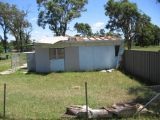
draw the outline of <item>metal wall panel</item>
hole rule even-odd
[[[64,59],[65,69],[64,67],[65,71],[79,71],[80,70],[79,65],[79,48],[77,47],[66,47],[65,50],[65,61]]]
[[[124,62],[125,60],[124,65],[125,71],[129,73],[138,77],[142,78],[142,81],[147,82],[153,83],[160,84],[160,52],[156,52],[142,51],[126,50],[124,54]]]
[[[50,72],[50,67],[49,52],[49,48],[44,48],[36,47],[35,50],[35,54],[36,68],[36,72],[40,72],[45,73]]]

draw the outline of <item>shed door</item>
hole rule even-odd
[[[79,71],[79,48],[77,47],[66,47],[65,50],[65,71]]]

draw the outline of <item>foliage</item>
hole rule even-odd
[[[136,26],[136,31],[135,40],[137,43],[135,44],[142,46],[142,47],[147,46],[151,44],[150,41],[152,41],[154,39],[154,35],[151,33],[153,33],[152,30],[152,24],[150,22],[150,17],[146,16],[148,15],[142,14],[144,15],[140,15],[137,21]]]
[[[86,23],[76,23],[74,26],[74,27],[77,31],[77,33],[79,33],[83,36],[91,36],[92,35],[92,31],[90,25]]]
[[[121,34],[120,33],[110,32],[112,31],[106,33],[107,36],[113,36],[121,38]]]
[[[99,33],[100,33],[101,36],[105,36],[105,30],[104,29],[100,29]]]
[[[99,31],[95,31],[97,32],[93,33],[93,36],[100,36],[100,32]]]
[[[3,46],[5,50],[6,53],[7,45],[7,33],[10,33],[15,37],[16,41],[16,49],[17,49],[22,51],[23,49],[23,44],[26,44],[27,42],[30,38],[30,32],[26,32],[29,27],[31,27],[31,25],[25,18],[27,14],[27,13],[18,9],[16,5],[11,5],[7,3],[0,2],[0,25],[3,31],[3,38],[1,35],[0,37],[3,44]]]
[[[3,48],[0,42],[0,56],[2,52],[3,54]]]
[[[31,25],[25,17],[27,16],[27,13],[16,8],[16,7],[15,5],[12,9],[12,15],[11,15],[9,23],[8,24],[10,25],[8,25],[12,35],[15,37],[16,41],[16,49],[21,51],[22,53],[23,49],[23,46],[25,42],[26,38],[27,37],[31,37],[30,36],[26,36],[28,33],[25,32],[25,30],[30,28],[31,26]],[[29,38],[27,38],[28,41]]]
[[[37,0],[37,4],[39,5],[39,12],[38,21],[38,25],[44,28],[45,28],[46,25],[49,25],[49,29],[53,31],[54,32],[56,36],[65,36],[65,35],[67,28],[67,24],[74,19],[81,16],[81,12],[85,11],[84,7],[87,2],[87,0],[48,0],[50,1],[44,0]]]
[[[106,13],[105,11],[105,13],[108,17],[109,15],[109,21],[107,25],[106,24],[106,28],[110,29],[110,31],[113,31],[118,30],[123,32],[126,42],[127,40],[128,49],[131,49],[131,45],[135,32],[135,27],[137,20],[139,16],[139,11],[138,13],[137,5],[129,2],[127,1],[129,0],[125,0],[119,1],[118,2],[113,0],[109,0],[105,6]]]
[[[160,28],[157,26],[152,24],[151,21],[150,17],[145,14],[142,14],[141,16],[141,13],[137,21],[136,26],[136,30],[135,39],[136,45],[138,45],[142,47],[152,45],[158,45],[160,41]]]
[[[3,38],[0,34],[0,39],[3,45],[3,47],[5,51],[6,53],[7,51],[7,39],[8,39],[7,35],[9,32],[8,22],[10,18],[10,12],[11,6],[7,3],[0,2],[0,27],[2,28]]]
[[[159,45],[160,43],[160,27],[159,27],[156,25],[153,26],[154,30],[153,28],[154,37],[154,41],[153,45]]]

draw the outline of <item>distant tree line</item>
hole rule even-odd
[[[0,2],[0,28],[2,32],[2,35],[0,35],[0,45],[2,49],[2,46],[4,50],[6,53],[8,48],[9,50],[9,47],[17,50],[22,52],[25,49],[27,49],[27,45],[30,41],[31,34],[30,34],[32,30],[32,26],[31,25],[26,18],[27,14],[28,13],[22,10],[19,10],[16,5],[12,5],[8,3],[2,2]],[[8,39],[8,35],[12,35],[15,39],[15,42],[11,42],[9,43]],[[15,43],[13,44],[11,44],[11,43]]]

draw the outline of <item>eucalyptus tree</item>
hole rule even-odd
[[[118,30],[122,32],[123,32],[123,34],[127,43],[128,49],[131,49],[131,45],[135,34],[136,23],[139,16],[139,14],[138,9],[136,4],[128,2],[128,0],[114,1],[116,0],[109,0],[105,6],[105,12],[106,16],[109,16],[109,21],[107,25],[106,24],[106,28],[110,29],[110,31],[113,31]]]
[[[16,48],[20,51],[22,52],[23,51],[24,37],[24,32],[25,32],[24,30],[30,27],[31,24],[30,24],[26,18],[27,14],[28,13],[22,10],[19,10],[15,5],[12,9],[12,13],[10,17],[10,19],[9,26],[8,24],[11,34],[15,37],[16,43]]]
[[[153,28],[153,26],[151,22],[151,18],[145,14],[139,14],[139,17],[136,24],[136,28],[135,32],[136,31],[135,35],[135,39],[136,45],[143,46],[141,47],[147,46],[153,43],[154,39]]]
[[[83,36],[91,36],[92,34],[92,30],[90,25],[86,23],[76,23],[74,26],[74,27],[77,31],[77,33],[79,33]]]
[[[99,33],[100,33],[101,36],[105,36],[105,30],[104,29],[100,29]]]
[[[44,28],[48,25],[50,30],[54,32],[56,36],[65,36],[65,35],[67,28],[67,24],[74,19],[80,17],[82,12],[86,11],[85,7],[84,9],[85,4],[87,4],[88,0],[37,0],[38,8],[39,12],[38,19],[38,25]]]
[[[8,24],[10,17],[10,8],[11,6],[7,3],[0,2],[0,27],[2,30],[3,35],[0,35],[0,39],[1,41],[5,52],[7,52],[7,38],[8,40],[7,34],[9,33],[9,29]]]

